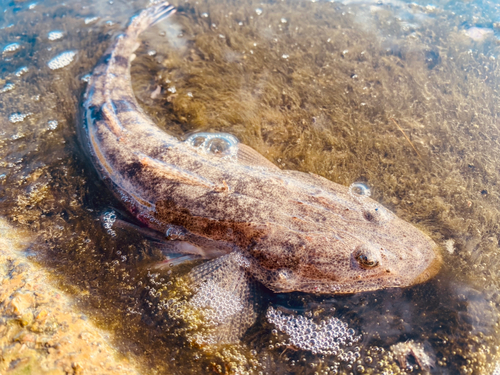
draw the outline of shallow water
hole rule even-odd
[[[497,363],[500,271],[499,252],[500,195],[498,190],[500,150],[498,120],[499,47],[500,7],[487,1],[417,3],[354,1],[337,2],[285,1],[278,2],[216,1],[179,2],[176,17],[149,30],[133,64],[132,77],[138,101],[160,127],[180,137],[199,131],[219,131],[233,134],[281,167],[316,173],[346,186],[361,181],[371,188],[373,198],[431,235],[441,246],[445,265],[436,278],[420,286],[344,296],[315,296],[298,293],[275,295],[262,289],[263,307],[257,323],[246,333],[241,344],[222,348],[193,346],[186,339],[184,324],[160,308],[165,294],[176,294],[177,278],[191,267],[188,263],[162,273],[150,271],[151,264],[162,259],[160,252],[138,234],[117,230],[115,236],[103,226],[103,213],[124,209],[98,178],[81,148],[77,137],[86,78],[112,39],[122,31],[130,17],[148,5],[142,1],[70,1],[3,2],[0,22],[0,211],[14,224],[32,231],[38,238],[28,251],[32,259],[46,267],[102,328],[110,331],[120,351],[143,367],[145,373],[232,373],[238,366],[252,373],[311,374],[404,372],[390,346],[410,340],[423,344],[427,354],[436,358],[432,374],[491,374]],[[352,361],[288,346],[288,337],[265,318],[268,306],[318,322],[335,316],[362,337],[350,350],[360,356]],[[415,374],[421,372],[411,354],[408,360]]]

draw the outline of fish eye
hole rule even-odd
[[[355,250],[354,257],[360,266],[365,269],[368,269],[376,267],[379,265],[379,261],[378,254],[374,251],[370,249],[363,246]]]

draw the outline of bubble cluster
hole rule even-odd
[[[56,120],[49,120],[48,123],[48,127],[50,130],[54,130],[56,129],[58,125],[58,121]]]
[[[359,357],[359,352],[344,351],[344,348],[352,345],[361,339],[361,335],[357,336],[352,328],[348,328],[348,325],[335,317],[331,317],[316,324],[311,318],[299,315],[287,315],[280,311],[270,307],[266,313],[266,317],[268,321],[276,326],[278,330],[289,336],[289,344],[300,349],[309,351],[315,354],[329,355],[338,356],[342,361],[352,362]]]
[[[24,121],[24,119],[31,115],[31,113],[21,113],[17,112],[19,113],[12,113],[9,117],[9,121],[12,123],[16,123]]]
[[[16,42],[12,43],[11,43],[5,46],[2,51],[4,54],[7,53],[11,53],[16,51],[20,49],[20,44]]]
[[[201,310],[206,325],[211,326],[217,326],[227,321],[227,319],[236,314],[243,309],[243,304],[240,297],[234,294],[228,292],[228,290],[217,284],[207,282],[201,285],[194,296],[188,303],[193,307]]]
[[[3,93],[8,92],[14,89],[15,85],[11,83],[6,83],[2,89],[0,89],[0,93]]]
[[[209,133],[204,132],[192,134],[184,142],[206,153],[224,157],[236,157],[238,151],[237,146],[239,142],[237,138],[230,134],[224,133]]]
[[[48,38],[50,41],[54,41],[60,39],[64,36],[64,34],[63,32],[58,30],[53,30],[55,31],[50,31],[48,34]]]
[[[75,56],[77,52],[75,51],[65,51],[51,59],[48,63],[48,67],[52,70],[56,70],[67,66],[73,61]]]
[[[18,78],[19,77],[26,73],[28,71],[28,67],[24,66],[20,68],[15,72],[15,74]]]
[[[116,233],[112,228],[116,220],[116,214],[112,209],[111,211],[105,212],[103,216],[102,217],[103,223],[103,227],[106,229],[107,233],[114,237],[115,235],[116,237]]]

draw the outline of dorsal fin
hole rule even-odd
[[[251,166],[258,166],[265,167],[271,169],[279,169],[278,167],[251,147],[241,143],[238,143],[238,149],[237,158],[239,163],[244,165]]]

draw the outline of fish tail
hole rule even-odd
[[[127,29],[127,34],[137,36],[149,27],[164,19],[168,17],[176,12],[176,8],[167,2],[163,2],[153,6],[143,11],[138,15],[133,18]]]

